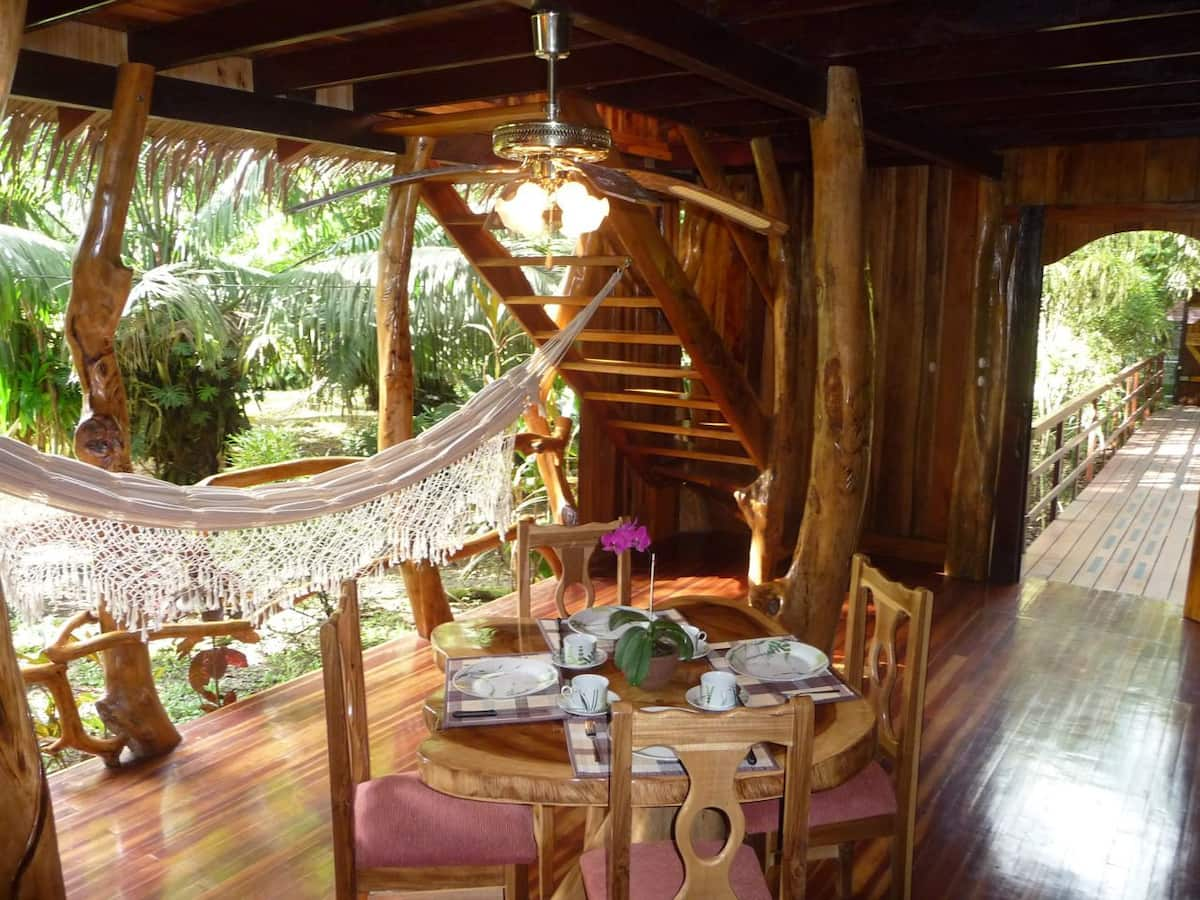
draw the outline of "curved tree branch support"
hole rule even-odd
[[[859,540],[867,488],[872,428],[874,355],[871,312],[866,283],[864,214],[865,164],[860,97],[856,72],[848,67],[830,67],[826,116],[810,121],[814,172],[813,223],[814,280],[817,333],[812,455],[806,503],[791,567],[784,579],[758,586],[753,595],[755,604],[771,606],[777,597],[781,619],[794,634],[825,650],[831,647],[845,596],[851,558]]]

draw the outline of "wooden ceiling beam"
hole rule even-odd
[[[970,128],[986,123],[1005,122],[1018,122],[1045,117],[1060,117],[1086,113],[1105,112],[1113,113],[1150,108],[1197,104],[1200,100],[1200,76],[1194,81],[1175,84],[1055,95],[982,103],[971,103],[936,109],[935,114],[938,120]],[[1122,117],[1117,116],[1113,120],[1118,123]]]
[[[283,47],[317,38],[406,23],[415,25],[488,4],[487,0],[338,0],[334,2],[296,2],[292,0],[247,0],[240,3],[130,33],[128,41],[129,59],[164,69],[225,57],[246,55],[259,51]]]
[[[671,0],[573,0],[571,7],[574,20],[589,31],[654,56],[762,102],[805,116],[823,115],[825,83],[824,71],[758,45],[714,20]],[[879,108],[873,115],[863,118],[870,138],[891,147],[903,149],[927,160],[997,178],[1004,167],[999,156],[969,137],[948,130],[919,127]],[[537,0],[510,0],[518,5],[532,6]]]
[[[599,88],[589,92],[589,99],[612,106],[641,111],[657,111],[689,106],[699,103],[716,102],[739,99],[741,95],[735,90],[688,73],[682,73],[674,76],[659,78],[648,84],[636,83]]]
[[[124,1],[124,0],[75,0],[28,0],[26,9],[25,30],[29,31],[50,26],[90,13],[98,11]]]
[[[403,153],[405,138],[375,133],[371,128],[377,119],[329,107],[261,96],[253,93],[175,78],[159,76],[155,80],[150,109],[150,116],[243,130],[309,142],[327,143],[380,151]],[[98,110],[110,110],[116,82],[115,67],[23,49],[19,57],[12,88],[12,96]]]
[[[864,84],[881,85],[977,78],[981,76],[1028,72],[1054,68],[1124,62],[1147,58],[1200,52],[1200,10],[1180,15],[1037,32],[991,39],[964,41],[926,49],[919,53],[906,50],[869,53],[844,58],[838,62],[857,68]]]
[[[355,85],[355,110],[370,112],[427,107],[541,91],[546,87],[546,64],[530,54],[520,59],[360,83]],[[599,85],[630,82],[672,74],[675,70],[671,64],[622,45],[589,48],[574,52],[558,69],[559,87],[581,89]]]
[[[1018,76],[1000,75],[942,81],[920,82],[876,88],[874,94],[876,98],[896,108],[921,108],[1006,100],[1034,99],[1052,95],[1200,81],[1200,54],[1189,55],[1122,63],[1081,66],[1022,73]]]
[[[1189,106],[1180,106],[1124,112],[1119,114],[1092,113],[1073,116],[1050,117],[1036,124],[981,129],[999,147],[1034,146],[1200,136],[1200,103]]]

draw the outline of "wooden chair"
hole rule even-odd
[[[588,900],[648,900],[660,898],[704,898],[708,900],[768,900],[772,895],[754,852],[743,843],[744,824],[735,789],[736,769],[754,744],[761,741],[785,747],[785,795],[782,802],[784,845],[777,896],[783,900],[799,900],[804,896],[813,739],[813,703],[806,696],[770,709],[739,709],[716,716],[681,710],[636,713],[629,702],[616,703],[613,713],[608,846],[586,852],[579,861]],[[660,745],[674,748],[689,775],[689,791],[674,821],[674,840],[632,844],[632,749]],[[693,831],[698,818],[707,809],[721,810],[731,825],[726,842],[694,842]]]
[[[340,610],[320,627],[323,663],[334,847],[336,897],[340,900],[362,897],[374,890],[425,890],[502,886],[507,898],[528,898],[528,868],[538,861],[531,807],[463,800],[428,789],[413,772],[371,778],[367,718],[356,583],[343,582]]]
[[[910,899],[921,733],[932,614],[932,595],[929,590],[910,588],[889,579],[862,554],[853,556],[846,638],[845,675],[848,684],[870,698],[876,712],[879,754],[889,765],[891,776],[877,760],[841,787],[813,794],[809,841],[812,848],[837,847],[841,869],[840,896],[852,895],[853,842],[892,836],[892,897]],[[779,811],[763,803],[745,805],[749,832],[776,831]],[[875,601],[875,627],[869,646],[866,639],[867,599]],[[908,622],[902,678],[897,637],[899,628]],[[902,689],[898,705],[895,691],[898,685]]]
[[[599,545],[600,538],[620,525],[625,520],[619,519],[605,523],[592,523],[580,525],[539,525],[528,519],[518,522],[517,538],[518,570],[517,574],[519,613],[520,618],[531,618],[531,590],[533,578],[530,551],[545,549],[555,552],[562,563],[562,572],[558,580],[555,597],[559,615],[565,619],[569,614],[565,604],[566,588],[574,584],[580,584],[586,593],[586,607],[592,607],[595,601],[595,590],[589,574],[589,561]],[[619,603],[628,606],[631,594],[631,566],[630,555],[628,551],[617,555],[617,582]]]

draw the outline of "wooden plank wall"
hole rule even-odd
[[[1115,232],[1147,229],[1170,230],[1200,238],[1200,137],[1016,149],[1006,153],[1005,197],[1008,205],[1039,204],[1049,205],[1042,259],[1048,265],[1095,239]]]

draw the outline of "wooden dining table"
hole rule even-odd
[[[602,840],[600,824],[608,802],[608,779],[578,776],[573,771],[562,721],[441,728],[445,696],[443,687],[425,699],[424,717],[431,734],[417,749],[420,778],[431,788],[450,795],[478,800],[529,804],[539,808],[539,836],[544,856],[554,839],[554,807],[586,807],[589,812],[585,847]],[[875,751],[875,716],[868,700],[856,699],[816,706],[812,782],[813,790],[826,790],[841,784],[870,764]],[[547,646],[535,619],[468,619],[440,629],[435,652],[445,665],[446,659],[547,652]],[[716,596],[676,596],[656,605],[656,609],[675,608],[714,643],[787,633],[775,620],[741,601]],[[593,671],[609,678],[611,689],[636,706],[654,705],[687,707],[684,695],[711,667],[705,659],[682,661],[668,684],[655,691],[631,686],[611,659]],[[683,802],[688,788],[687,776],[658,775],[634,778],[632,799],[636,807],[674,807]],[[784,780],[781,771],[742,771],[737,777],[738,796],[744,801],[782,797]],[[576,886],[564,884],[555,897],[579,896]],[[547,878],[552,863],[542,863],[542,876]]]

